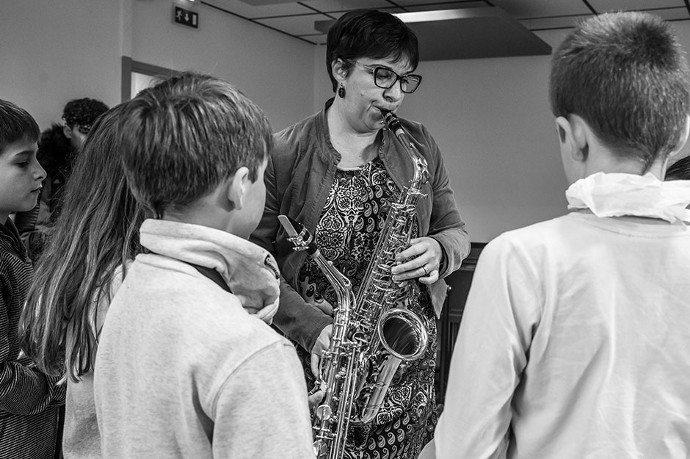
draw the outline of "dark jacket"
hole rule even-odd
[[[41,372],[25,357],[20,357],[17,329],[19,320],[33,275],[32,265],[20,240],[19,235],[13,223],[8,219],[4,225],[0,223],[0,433],[0,457],[25,458],[52,458],[58,439],[58,421],[59,405],[64,404],[65,385],[56,386],[57,378],[51,378]]]
[[[308,305],[294,289],[297,275],[306,257],[306,252],[295,252],[277,218],[281,214],[288,215],[303,224],[309,231],[314,232],[336,173],[340,155],[331,145],[325,111],[330,105],[330,100],[322,111],[276,134],[274,138],[274,148],[265,173],[266,193],[266,206],[260,225],[252,235],[252,240],[274,254],[282,274],[280,307],[273,321],[285,334],[309,351],[324,327],[333,321],[331,317]],[[421,191],[429,196],[417,201],[417,217],[420,236],[431,236],[439,242],[445,252],[445,262],[439,280],[428,288],[437,316],[441,310],[446,292],[446,284],[442,278],[459,268],[462,261],[469,253],[470,243],[458,210],[438,146],[422,124],[401,119],[404,129],[428,163],[430,178]],[[390,131],[384,130],[384,145],[380,156],[387,170],[400,189],[408,186],[413,174],[414,168],[409,156],[395,136]]]

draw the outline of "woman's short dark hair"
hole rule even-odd
[[[343,59],[347,70],[351,61],[361,57],[374,59],[391,58],[393,62],[408,61],[414,71],[419,62],[418,43],[417,38],[413,31],[397,17],[382,11],[361,9],[351,11],[340,17],[329,29],[327,40],[326,67],[335,92],[337,83],[332,73],[332,63],[338,59]]]

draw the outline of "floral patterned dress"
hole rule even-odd
[[[370,424],[349,427],[346,458],[416,458],[424,445],[430,440],[436,422],[434,380],[437,337],[435,317],[426,290],[417,282],[408,282],[398,296],[408,309],[421,318],[429,333],[429,341],[424,355],[418,360],[402,364],[395,376],[377,415]],[[338,170],[314,234],[315,240],[321,252],[337,269],[351,280],[355,294],[361,285],[391,204],[400,196],[400,191],[386,170],[381,160],[377,158],[362,167],[354,170]],[[298,291],[305,300],[317,307],[325,300],[332,305],[337,305],[337,298],[331,285],[315,263],[309,257],[299,272]],[[309,388],[315,384],[309,367],[309,354],[298,346],[298,352],[302,360]],[[418,230],[415,221],[412,237],[416,237]]]

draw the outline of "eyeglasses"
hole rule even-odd
[[[391,89],[400,79],[402,92],[407,93],[413,93],[419,86],[422,79],[422,75],[413,74],[399,75],[389,68],[381,66],[373,66],[362,64],[356,61],[350,61],[359,67],[372,73],[374,78],[374,82],[376,86],[385,89]]]

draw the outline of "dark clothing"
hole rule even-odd
[[[0,224],[0,458],[36,459],[53,457],[57,441],[59,405],[64,404],[65,385],[56,386],[57,378],[48,377],[33,366],[28,358],[20,357],[17,330],[19,320],[33,276],[33,268],[13,223],[9,218],[4,225]]]
[[[394,307],[402,307],[414,313],[422,322],[428,333],[427,347],[421,358],[404,364],[392,380],[383,403],[373,421],[364,425],[350,425],[346,458],[394,457],[405,458],[417,457],[422,447],[429,441],[436,419],[433,415],[435,407],[434,379],[437,336],[434,311],[429,302],[426,287],[417,282],[408,282],[399,289]],[[375,250],[392,203],[398,202],[400,192],[379,157],[358,169],[336,171],[335,179],[314,234],[314,239],[320,251],[337,269],[351,280],[353,292],[358,293]],[[299,273],[298,291],[305,300],[318,306],[322,297],[332,305],[338,304],[334,289],[326,277],[311,258],[307,258]],[[314,386],[314,378],[310,369],[310,353],[297,346],[298,353],[302,361],[309,389]],[[417,237],[418,228],[413,223],[412,238]]]

